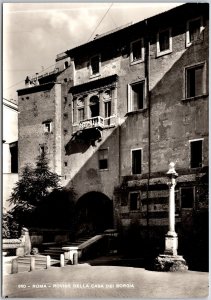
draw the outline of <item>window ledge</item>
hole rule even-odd
[[[99,169],[100,172],[107,171],[109,171],[109,169]]]
[[[204,167],[202,166],[200,167],[190,167],[191,170],[195,170],[198,171],[196,170],[202,171],[200,170]]]
[[[90,79],[100,77],[102,75],[99,73],[91,75],[90,74]]]
[[[142,108],[144,109],[134,110],[136,111],[131,111],[126,113],[126,116],[128,116],[132,115],[146,112],[148,109],[149,108]]]
[[[172,49],[169,49],[161,52],[157,52],[156,58],[166,55],[172,53]]]
[[[203,38],[200,38],[196,40],[191,42],[186,42],[186,48],[190,47],[192,45],[202,44],[204,40]]]
[[[130,65],[134,65],[144,62],[144,59],[138,59],[140,60],[135,60],[130,62]]]
[[[201,95],[195,96],[193,97],[183,98],[182,101],[192,101],[197,100],[201,98],[205,98],[208,97],[208,94],[203,94]]]

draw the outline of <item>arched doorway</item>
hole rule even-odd
[[[93,234],[101,233],[105,230],[113,227],[113,204],[111,200],[106,196],[102,193],[98,192],[89,192],[81,197],[78,201],[76,205],[77,223],[77,228],[78,226],[77,233],[78,235]]]

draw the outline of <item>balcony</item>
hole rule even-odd
[[[98,128],[103,129],[104,127],[104,118],[103,118],[99,116],[95,117],[89,119],[83,120],[79,122],[79,129],[81,130],[93,128]]]
[[[79,130],[83,130],[93,128],[98,128],[102,130],[103,129],[110,126],[115,125],[115,116],[110,117],[108,118],[104,118],[100,116],[96,116],[98,117],[95,117],[80,121],[79,124]]]

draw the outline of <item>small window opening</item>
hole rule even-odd
[[[43,155],[45,152],[45,146],[44,145],[40,145],[40,149],[38,150],[40,150],[40,154]]]
[[[130,193],[130,210],[138,210],[140,207],[140,193],[138,192],[133,192],[135,193]]]
[[[108,169],[108,149],[102,149],[100,150],[99,151],[99,169]]]
[[[142,150],[140,149],[138,150],[132,150],[132,174],[141,174],[142,170]]]
[[[192,187],[183,187],[185,188],[181,188],[181,208],[193,208],[194,206],[194,188]]]
[[[191,168],[195,168],[202,167],[202,140],[197,140],[199,141],[193,141],[190,143],[191,151]]]
[[[136,61],[141,60],[143,59],[142,54],[142,42],[143,41],[139,40],[137,41],[136,41],[131,44],[132,60],[132,61]]]
[[[91,75],[94,75],[99,73],[99,66],[100,60],[99,55],[92,57],[90,61],[91,67]]]
[[[46,133],[50,133],[52,130],[52,126],[51,122],[46,122],[43,124],[44,128],[44,132]]]

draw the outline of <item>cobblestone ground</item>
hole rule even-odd
[[[5,275],[3,278],[3,297],[15,298],[43,298],[47,297],[52,298],[76,298],[80,297],[103,298],[115,297],[120,298],[183,298],[208,297],[208,273],[202,272],[196,272],[190,271],[183,273],[172,273],[148,271],[143,268],[139,268],[114,266],[92,266],[88,264],[81,264],[76,266],[67,266],[63,268],[53,267],[47,270],[29,272],[25,272],[11,275]]]

